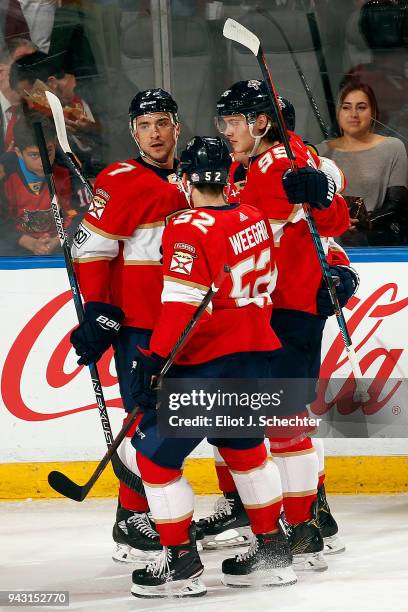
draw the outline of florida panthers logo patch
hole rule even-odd
[[[91,203],[88,211],[90,215],[99,220],[101,217],[104,211],[106,204],[107,203],[105,199],[97,195],[95,195]]]
[[[175,272],[180,274],[191,275],[194,261],[195,257],[193,254],[183,251],[179,250],[174,250],[172,258],[170,265],[170,271]]]

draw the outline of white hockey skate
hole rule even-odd
[[[215,504],[213,514],[208,517],[201,519],[197,522],[197,537],[205,550],[215,550],[238,546],[244,546],[250,543],[252,539],[252,534],[249,524],[249,520],[238,494],[239,493],[226,493],[225,496],[218,499]]]

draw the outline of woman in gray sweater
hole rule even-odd
[[[364,219],[364,207],[360,208],[360,214],[351,219],[351,229],[344,238],[343,243],[353,245],[399,245],[407,242],[408,196],[407,184],[408,166],[406,150],[402,142],[398,138],[384,136],[374,133],[373,129],[378,115],[378,105],[373,91],[368,85],[358,82],[348,82],[339,94],[337,108],[337,118],[341,133],[339,138],[324,141],[317,146],[320,155],[334,160],[345,175],[347,184],[343,194],[350,201],[362,198],[369,217]],[[356,205],[350,211],[356,210]]]

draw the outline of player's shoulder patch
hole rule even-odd
[[[88,210],[88,214],[98,220],[101,218],[106,206],[106,205],[110,197],[108,193],[108,199],[102,196],[95,192],[95,193],[91,202]]]
[[[193,267],[194,261],[197,258],[196,249],[193,245],[183,242],[176,242],[174,244],[172,257],[169,268],[171,272],[174,272],[185,275],[191,275]]]

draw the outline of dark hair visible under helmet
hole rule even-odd
[[[179,123],[178,115],[177,114],[178,108],[177,104],[169,93],[160,88],[156,88],[139,92],[132,100],[129,109],[129,115],[131,123],[137,117],[150,113],[163,112],[167,112],[172,115],[175,123]]]
[[[227,183],[229,168],[231,163],[231,159],[228,148],[224,141],[218,137],[206,137],[196,136],[189,141],[186,147],[181,154],[177,174],[181,177],[183,173],[186,173],[189,181],[195,185],[218,185],[222,186]]]

